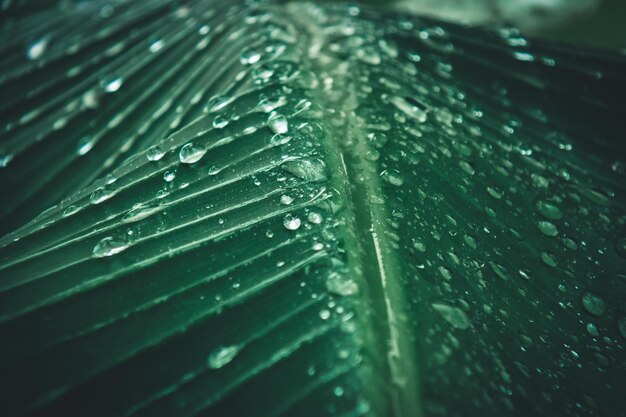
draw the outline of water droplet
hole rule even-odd
[[[465,312],[458,308],[445,303],[436,302],[431,304],[434,309],[450,324],[455,328],[463,330],[470,327],[471,323]]]
[[[294,198],[288,195],[282,195],[280,199],[281,204],[285,205],[289,205],[293,202]]]
[[[163,40],[159,39],[160,40],[157,40],[150,45],[149,50],[151,53],[155,53],[162,49],[164,45],[164,44]]]
[[[100,187],[93,191],[90,196],[90,200],[91,204],[98,204],[111,198],[117,194],[118,190],[115,190],[104,187]]]
[[[112,237],[105,237],[97,243],[93,249],[92,255],[97,258],[106,257],[114,255],[121,252],[129,247],[129,242],[119,239]]]
[[[165,171],[163,175],[163,179],[167,182],[170,182],[174,180],[176,175],[174,171]]]
[[[90,136],[84,136],[79,140],[77,152],[81,156],[86,154],[92,149],[95,144],[97,140],[97,138],[93,138]]]
[[[325,309],[324,309],[319,312],[319,315],[322,320],[326,320],[331,317],[330,316],[331,314],[329,310]]]
[[[208,356],[207,361],[208,366],[213,369],[218,369],[223,367],[230,363],[234,359],[241,349],[241,347],[236,345],[231,346],[222,346],[218,348]]]
[[[334,273],[327,279],[326,283],[326,287],[329,292],[343,296],[349,296],[358,293],[358,287],[357,283],[353,280],[349,278],[336,273]]]
[[[44,53],[46,49],[48,41],[47,38],[44,37],[39,39],[30,45],[27,50],[27,55],[29,59],[34,60],[39,59]]]
[[[596,326],[592,323],[588,323],[586,327],[587,332],[592,336],[596,337],[599,336],[599,332]]]
[[[292,230],[293,231],[297,230],[300,226],[301,222],[300,218],[297,217],[290,214],[287,214],[284,218],[283,223],[284,227],[288,230]]]
[[[205,154],[206,150],[197,146],[190,142],[182,147],[179,153],[179,158],[181,163],[188,164],[192,164],[200,160]]]
[[[119,77],[112,77],[108,78],[103,81],[103,85],[104,91],[108,93],[112,93],[118,91],[121,87],[123,83],[123,79]]]
[[[552,223],[548,221],[539,221],[538,223],[538,227],[541,232],[542,233],[547,236],[552,237],[557,236],[558,234],[558,230],[556,226]]]
[[[626,338],[626,317],[620,317],[618,321],[618,327],[619,331],[624,338]]]
[[[300,178],[309,182],[318,182],[328,180],[327,172],[325,164],[321,160],[312,158],[313,159],[294,159],[285,161],[281,166],[282,169]]]
[[[543,201],[539,201],[537,204],[537,208],[541,215],[549,219],[557,220],[562,218],[562,214],[560,209],[555,205],[549,202]]]
[[[626,238],[622,238],[618,240],[616,244],[616,250],[619,255],[623,258],[626,259]]]
[[[333,391],[333,392],[336,397],[340,397],[343,396],[344,392],[344,389],[340,386],[336,386]]]
[[[219,129],[226,127],[229,123],[228,119],[220,115],[216,115],[214,119],[212,124],[214,128]]]
[[[397,186],[402,186],[404,182],[404,180],[402,176],[399,171],[395,170],[386,170],[382,172],[380,176],[382,177],[384,181],[392,185]]]
[[[312,212],[308,214],[307,219],[310,223],[315,224],[320,224],[322,221],[323,220],[321,215],[319,213],[315,212]]]
[[[148,160],[151,161],[159,161],[165,154],[165,153],[161,147],[157,145],[158,146],[153,146],[148,149],[146,155]]]
[[[259,61],[262,57],[262,52],[259,50],[251,47],[243,50],[240,55],[240,62],[244,65],[250,65],[255,63]]]
[[[395,96],[389,99],[389,101],[406,115],[416,120],[421,123],[424,123],[427,119],[427,115],[426,111],[422,109],[420,105],[413,99]]]
[[[599,296],[589,292],[585,292],[582,297],[582,303],[584,308],[590,313],[594,315],[599,316],[603,314],[606,308],[604,300]]]
[[[62,214],[63,217],[68,217],[72,215],[81,210],[81,206],[71,205],[64,209],[64,210]]]
[[[230,104],[235,98],[228,96],[214,96],[207,102],[207,108],[208,112],[216,112],[220,110]]]
[[[552,254],[548,252],[545,251],[541,253],[541,258],[545,265],[554,268],[557,266],[557,261],[556,257]]]
[[[274,133],[279,134],[283,134],[287,133],[288,129],[288,122],[285,116],[280,114],[274,114],[269,116],[266,124]]]
[[[505,267],[497,263],[490,261],[489,260],[489,264],[493,272],[500,278],[506,282],[509,278],[507,271]]]
[[[143,205],[134,208],[129,211],[122,219],[122,223],[129,223],[138,221],[143,219],[160,210],[159,206]]]

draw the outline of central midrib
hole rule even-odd
[[[358,104],[352,79],[356,79],[357,69],[355,60],[339,60],[336,56],[326,53],[323,47],[318,52],[318,59],[307,57],[302,65],[316,74],[325,73],[333,78],[333,86],[344,92],[337,101],[323,91],[322,82],[310,92],[327,113],[343,114],[341,127],[327,125],[327,131],[334,134],[323,139],[322,144],[329,170],[333,174],[331,181],[343,199],[344,207],[338,214],[342,225],[350,275],[358,282],[361,303],[355,303],[360,327],[363,331],[367,348],[373,352],[375,374],[364,373],[364,377],[375,380],[365,382],[364,386],[370,388],[369,399],[383,409],[383,414],[399,417],[419,417],[423,415],[415,350],[412,346],[410,332],[405,321],[399,319],[407,309],[406,300],[401,282],[402,270],[397,251],[383,237],[388,227],[385,221],[389,216],[387,206],[369,203],[369,197],[382,195],[382,183],[377,171],[381,170],[375,161],[369,161],[363,157],[371,150],[367,140],[367,132],[357,124],[357,120],[346,115]],[[310,4],[295,3],[279,10],[296,26],[302,51],[307,53],[312,45],[324,45],[324,32],[309,11]],[[345,147],[341,146],[342,138],[350,138],[354,143]],[[370,174],[366,181],[356,180],[362,171]],[[349,71],[339,70],[348,61]],[[379,380],[381,372],[386,380]]]

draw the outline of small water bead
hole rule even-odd
[[[328,310],[326,309],[324,309],[319,312],[319,315],[322,320],[326,320],[330,318],[331,312]]]
[[[261,50],[253,47],[250,47],[243,50],[240,55],[240,62],[244,65],[251,65],[257,62],[262,58],[263,54]]]
[[[490,261],[489,262],[490,267],[495,274],[500,278],[505,281],[509,280],[509,276],[505,267],[497,263]]]
[[[321,224],[322,220],[323,220],[322,216],[318,213],[316,212],[312,212],[308,214],[307,219],[309,223],[316,224]]]
[[[123,79],[120,77],[113,76],[108,78],[103,81],[103,88],[105,92],[109,93],[113,93],[119,90],[121,87],[123,83]]]
[[[618,328],[621,335],[626,339],[626,316],[618,319]]]
[[[395,170],[384,170],[380,175],[384,181],[392,185],[397,186],[402,186],[404,182],[404,180],[402,176],[399,171]]]
[[[71,205],[69,206],[63,210],[62,216],[65,217],[71,216],[72,215],[81,210],[81,206]]]
[[[140,204],[129,211],[122,219],[122,223],[127,223],[136,222],[145,218],[146,218],[160,210],[160,206],[150,205],[142,205]]]
[[[389,100],[392,104],[406,115],[416,120],[420,123],[424,123],[427,119],[427,115],[426,111],[421,108],[418,103],[413,100],[409,98],[405,98],[397,96],[393,96]]]
[[[280,199],[281,204],[285,205],[289,205],[294,201],[293,197],[290,196],[285,194],[286,195],[282,195]]]
[[[475,238],[467,234],[463,236],[464,242],[473,249],[476,249],[477,247],[477,242]]]
[[[197,146],[190,142],[182,147],[179,153],[179,158],[181,163],[188,164],[192,164],[200,160],[206,153],[206,149]]]
[[[323,161],[315,158],[303,158],[299,159],[293,159],[285,161],[281,166],[282,169],[308,182],[319,182],[327,180],[328,178],[326,166]]]
[[[155,53],[157,52],[163,48],[164,44],[163,40],[160,39],[155,41],[149,46],[149,50],[151,53]]]
[[[44,53],[47,47],[48,40],[45,36],[30,44],[27,50],[27,57],[31,60],[36,60],[40,58]]]
[[[353,280],[344,276],[340,276],[339,274],[332,274],[326,282],[326,287],[329,292],[339,295],[344,296],[349,296],[358,293],[358,284]]]
[[[240,351],[242,347],[235,345],[231,346],[222,346],[218,347],[215,351],[210,354],[207,359],[207,364],[210,368],[214,369],[218,369],[223,367],[230,363],[237,355]]]
[[[552,223],[548,221],[539,221],[538,223],[538,227],[541,233],[542,233],[547,236],[552,237],[557,236],[558,234],[558,230],[556,226]]]
[[[299,217],[294,216],[290,214],[287,214],[284,218],[283,223],[284,227],[288,230],[294,231],[298,229],[301,225],[301,221]]]
[[[626,259],[626,238],[620,238],[616,243],[616,250],[619,255],[623,258]]]
[[[601,316],[606,310],[606,306],[604,300],[599,296],[590,292],[585,292],[582,297],[582,303],[584,308],[590,313],[597,316]]]
[[[100,187],[93,191],[90,196],[90,200],[91,204],[98,204],[111,198],[117,194],[118,190],[115,190],[104,187]]]
[[[557,261],[556,257],[552,254],[548,252],[545,251],[541,253],[541,258],[545,265],[554,268],[557,266]]]
[[[270,139],[270,143],[272,146],[276,146],[283,145],[287,143],[292,139],[291,136],[286,135],[282,134],[276,134]]]
[[[431,304],[434,309],[451,325],[455,328],[459,329],[464,330],[470,327],[471,323],[465,312],[458,308],[448,304],[440,302],[435,302]]]
[[[344,389],[340,386],[336,386],[333,390],[333,392],[336,397],[340,397],[343,396],[344,392]]]
[[[266,124],[274,133],[279,134],[284,134],[288,132],[288,122],[285,116],[280,114],[273,114],[268,117]]]
[[[221,129],[225,127],[229,124],[229,120],[221,115],[217,115],[213,120],[212,124],[214,128],[219,129]]]
[[[552,203],[544,201],[539,201],[536,206],[540,214],[545,217],[552,220],[557,220],[562,218],[562,213],[558,206]]]
[[[208,112],[216,112],[222,109],[230,104],[234,99],[233,97],[229,96],[213,96],[208,102],[206,107]]]
[[[459,165],[462,170],[469,175],[474,175],[475,171],[474,167],[468,162],[463,160],[459,162]]]
[[[163,175],[163,179],[167,182],[170,182],[174,180],[176,175],[174,171],[165,171]]]
[[[80,139],[78,143],[78,147],[77,151],[78,155],[82,156],[88,153],[93,147],[96,144],[98,137],[85,136]]]
[[[160,146],[156,145],[151,147],[147,150],[146,156],[149,161],[155,162],[160,160],[165,154],[164,150],[163,150]]]
[[[589,335],[590,334],[592,336],[597,337],[599,336],[599,332],[596,326],[592,323],[588,323],[586,326],[586,329]]]
[[[130,246],[128,241],[108,236],[104,238],[97,243],[93,249],[92,253],[93,257],[97,258],[108,257],[116,254],[121,252]]]

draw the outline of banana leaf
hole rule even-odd
[[[626,56],[527,39],[514,29],[484,30],[360,6],[340,4],[145,0],[140,2],[6,1],[0,20],[0,193],[0,416],[625,416],[626,362],[626,151],[623,101],[626,94]]]

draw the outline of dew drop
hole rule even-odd
[[[380,175],[384,181],[390,184],[398,187],[403,185],[404,181],[403,177],[402,176],[399,171],[395,170],[385,170]]]
[[[458,308],[445,303],[437,302],[431,304],[434,309],[451,325],[455,328],[463,330],[470,327],[471,323],[465,312]]]
[[[284,218],[283,223],[284,227],[288,230],[292,230],[293,231],[297,230],[301,226],[301,222],[300,218],[297,217],[290,214],[287,214]]]
[[[562,213],[560,209],[555,205],[549,202],[543,201],[539,201],[537,204],[537,209],[541,215],[549,219],[557,220],[562,218]]]
[[[179,153],[179,158],[181,163],[188,164],[192,164],[200,160],[205,154],[206,150],[197,146],[190,142],[182,147]]]
[[[542,233],[547,236],[552,237],[557,236],[558,234],[558,230],[556,226],[552,223],[548,221],[539,221],[538,223],[538,227],[541,233]]]
[[[545,265],[554,268],[557,266],[557,262],[556,257],[552,254],[548,252],[545,251],[541,253],[541,258]]]
[[[281,204],[285,205],[289,205],[293,202],[294,198],[290,196],[285,194],[286,195],[282,195],[280,199]]]
[[[161,147],[159,146],[151,146],[147,151],[146,155],[148,160],[153,162],[158,161],[163,157],[165,153]]]
[[[114,190],[104,187],[100,187],[93,191],[90,196],[90,200],[91,204],[98,204],[111,198],[117,194],[118,190]]]
[[[218,369],[223,367],[230,363],[237,355],[241,349],[241,347],[236,345],[231,346],[222,346],[218,348],[208,356],[207,361],[208,366],[213,369]]]
[[[285,116],[280,114],[273,114],[268,117],[266,125],[275,133],[278,134],[283,134],[287,133],[288,129],[288,122]]]
[[[599,296],[589,292],[585,292],[582,297],[582,303],[584,308],[590,313],[594,315],[599,316],[605,312],[606,308],[604,300]]]
[[[320,224],[322,221],[323,220],[321,215],[319,213],[315,212],[312,212],[308,214],[307,219],[310,223],[315,224]]]
[[[104,80],[103,85],[104,91],[108,93],[112,93],[118,91],[121,87],[123,83],[123,79],[119,77],[111,77]]]
[[[411,102],[414,101],[401,97],[395,96],[389,99],[392,104],[406,115],[416,120],[421,123],[424,123],[427,119],[427,113],[415,103]]]
[[[105,237],[97,243],[93,249],[92,253],[93,257],[98,258],[106,257],[114,255],[123,251],[129,246],[129,242],[119,239],[112,237]]]
[[[324,309],[319,312],[319,315],[322,320],[326,320],[329,319],[331,314],[329,310],[325,309]]]
[[[44,37],[39,39],[30,45],[27,50],[27,54],[28,58],[32,60],[36,60],[40,58],[44,53],[47,47],[48,42],[46,37]]]
[[[328,179],[326,166],[321,160],[313,158],[309,159],[303,159],[294,159],[285,161],[281,166],[282,169],[300,178],[309,182],[320,182]]]

